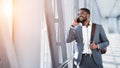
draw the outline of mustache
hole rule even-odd
[[[79,16],[79,17],[83,17],[84,18],[83,16]]]

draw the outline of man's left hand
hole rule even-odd
[[[98,45],[93,42],[90,44],[90,48],[93,49],[97,49],[98,47]]]

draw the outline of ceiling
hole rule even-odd
[[[96,0],[101,13],[102,17],[116,17],[120,15],[120,0]]]

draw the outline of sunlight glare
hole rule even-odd
[[[6,3],[6,4],[3,5],[3,11],[6,17],[7,16],[11,16],[12,14],[12,6],[11,5]]]

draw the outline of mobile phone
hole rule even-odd
[[[80,23],[79,17],[77,17],[77,22]]]

